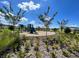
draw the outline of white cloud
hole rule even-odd
[[[3,16],[1,17],[5,16],[5,14],[1,12],[0,11],[0,16]]]
[[[0,13],[0,23],[7,25],[8,23],[5,19],[4,15],[5,17],[5,14],[1,12]]]
[[[78,25],[74,24],[69,26],[73,27],[78,27]]]
[[[28,19],[24,17],[23,16],[20,20],[24,22],[24,21],[28,21]]]
[[[3,5],[9,6],[11,4],[7,1],[1,1],[1,3],[5,4]]]
[[[33,24],[34,27],[37,27],[36,21],[33,20],[28,23]]]
[[[50,25],[49,28],[59,28],[59,26],[55,25]]]
[[[40,8],[40,4],[34,4],[33,0],[32,2],[31,0],[29,3],[29,9],[32,10],[37,10],[35,9]]]
[[[6,18],[3,16],[5,16],[1,11],[0,13],[0,19],[1,21]]]
[[[37,24],[36,28],[37,27],[45,28],[46,27],[42,24]]]
[[[2,16],[1,17],[0,15],[0,20],[2,20],[6,18]]]
[[[23,10],[27,11],[28,10],[35,10],[40,8],[40,4],[36,4],[32,1],[28,2],[22,2],[21,4],[17,4],[19,5],[17,6]]]
[[[5,19],[5,17],[1,16],[0,17],[0,23],[5,24],[7,25],[8,23]]]
[[[44,25],[43,24],[39,24],[35,21],[33,20],[28,23],[35,25],[34,26],[35,28],[38,27],[44,28]]]
[[[71,25],[67,25],[65,26],[72,27],[79,27],[77,24],[69,24]]]
[[[33,20],[29,23],[35,25],[37,23]]]
[[[18,3],[18,7],[21,8],[21,9],[26,11],[27,9],[27,7],[25,5],[19,4]]]

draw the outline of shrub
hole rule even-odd
[[[38,47],[34,47],[35,52],[36,51],[39,51],[39,48]]]
[[[7,29],[3,29],[1,33],[0,31],[0,52],[5,50],[6,48],[10,46],[14,43],[18,36],[18,33],[14,33],[13,35],[12,31],[11,31]],[[14,36],[14,34],[15,34],[15,35]]]
[[[70,34],[71,30],[69,27],[66,27],[64,31],[64,32],[68,34],[69,32]]]
[[[14,26],[9,26],[9,30],[13,30],[12,31],[14,30]]]
[[[52,30],[56,32],[56,31],[59,29],[55,28]]]
[[[25,56],[25,52],[19,51],[18,56],[20,58],[24,58]]]
[[[36,54],[35,52],[36,58],[41,58],[42,57],[41,52],[37,51]]]
[[[64,50],[62,51],[64,56],[66,57],[70,57],[70,53],[68,51]]]
[[[50,53],[52,58],[56,58],[56,56],[55,51],[53,51]]]

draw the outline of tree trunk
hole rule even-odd
[[[46,39],[47,45],[46,43],[47,47],[47,52],[49,52],[48,43],[48,33],[47,35],[48,30],[48,26],[46,26]]]
[[[46,28],[46,40],[47,38],[47,26]]]
[[[47,32],[48,27],[46,25],[46,40],[47,38],[47,34],[48,30]]]

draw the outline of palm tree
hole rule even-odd
[[[67,23],[68,23],[68,20],[63,19],[61,22],[59,21],[56,22],[60,25],[60,27],[61,33],[62,31]]]
[[[51,25],[52,20],[54,20],[54,19],[57,14],[57,12],[54,13],[52,17],[49,17],[48,14],[50,10],[50,6],[48,6],[47,12],[46,12],[43,14],[39,15],[39,18],[43,23],[46,28],[46,39],[47,37],[47,28],[48,30],[50,23]]]

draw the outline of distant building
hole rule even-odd
[[[79,32],[79,27],[71,27],[69,28],[73,31]]]
[[[79,27],[69,27],[72,31],[76,30],[74,31],[79,31]]]

